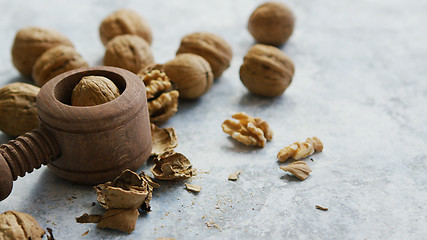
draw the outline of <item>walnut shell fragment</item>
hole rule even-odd
[[[280,169],[287,171],[291,173],[301,180],[305,180],[309,175],[310,171],[311,173],[312,171],[308,165],[305,162],[301,161],[297,161],[285,166],[281,166]]]
[[[154,159],[154,165],[151,169],[151,171],[155,177],[161,180],[170,180],[175,181],[189,178],[193,176],[193,172],[192,165],[188,159],[184,155],[177,153],[172,150],[165,152],[161,155]]]
[[[228,176],[228,180],[233,181],[237,181],[239,178],[240,173],[241,175],[241,171],[237,171],[232,173]]]
[[[102,217],[100,221],[97,225],[98,228],[108,228],[118,230],[124,232],[131,233],[135,228],[136,222],[138,218],[139,214],[138,210],[136,209],[108,209]]]
[[[99,223],[101,221],[102,217],[102,215],[90,215],[86,213],[85,212],[82,216],[78,217],[75,218],[77,223]]]
[[[8,211],[0,214],[0,239],[5,240],[25,239],[40,240],[45,233],[44,229],[42,229],[38,223],[31,215],[24,213],[16,211]]]
[[[232,115],[232,119],[228,119],[223,122],[222,127],[224,132],[228,134],[234,139],[246,145],[252,145],[260,147],[264,147],[266,142],[272,140],[273,133],[269,126],[267,122],[266,122],[260,118],[254,118],[250,116],[243,112],[239,112]]]
[[[307,138],[305,142],[296,142],[288,146],[281,149],[277,155],[278,160],[281,162],[285,162],[287,159],[292,158],[296,160],[298,160],[309,156],[316,152],[321,152],[323,149],[323,143],[316,137],[312,137],[314,138]]]
[[[109,79],[105,77],[101,76],[84,76],[72,91],[71,102],[72,106],[93,106],[105,103],[113,100],[120,95],[120,91],[114,83]]]
[[[199,185],[197,185],[185,183],[186,188],[188,191],[195,192],[197,193],[201,191],[202,187]]]
[[[173,89],[172,84],[169,79],[165,72],[161,70],[150,70],[143,73],[137,74],[143,81],[146,87],[146,91],[148,108],[150,116],[150,123],[160,124],[165,122],[173,116],[174,116],[178,109],[178,102],[179,92]]]
[[[153,124],[151,124],[152,144],[152,148],[151,155],[155,155],[156,156],[160,155],[165,152],[174,148],[178,145],[178,140],[174,128],[160,128]]]

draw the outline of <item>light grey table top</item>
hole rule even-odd
[[[179,1],[112,1],[46,1],[0,0],[0,86],[15,81],[28,81],[20,76],[11,63],[10,51],[15,33],[22,27],[33,25],[57,29],[71,39],[77,49],[92,66],[100,64],[104,50],[98,35],[98,26],[104,17],[118,8],[125,7],[135,9],[150,22],[154,35],[153,50],[156,61],[162,63],[173,58],[182,36],[197,31],[210,31],[223,37],[232,45],[234,55],[230,68],[214,84],[210,91],[196,102],[180,102],[178,113],[163,126],[175,126],[179,139],[178,151],[187,156],[200,173],[188,182],[203,186],[202,191],[196,195],[185,191],[183,182],[172,184],[165,183],[161,189],[155,191],[152,201],[152,211],[139,217],[135,231],[129,235],[117,231],[97,229],[95,224],[77,224],[74,218],[84,213],[103,213],[102,207],[91,205],[97,199],[91,187],[72,184],[54,176],[46,167],[38,170],[15,182],[12,194],[0,204],[0,212],[16,210],[32,214],[44,228],[51,227],[57,239],[154,239],[160,237],[172,237],[179,239],[424,239],[427,235],[427,106],[427,30],[427,1],[418,0],[376,0],[364,1],[342,0],[305,1],[289,0],[285,2],[294,10],[297,20],[294,34],[282,50],[295,61],[296,71],[292,84],[281,97],[271,99],[261,98],[249,94],[240,81],[238,73],[244,55],[254,42],[246,29],[247,19],[252,11],[261,1],[252,0],[216,1],[183,0]],[[220,124],[238,110],[260,117],[269,122],[275,134],[273,140],[262,149],[247,147],[235,142],[222,132]],[[324,151],[313,156],[314,161],[306,161],[313,171],[308,179],[302,182],[279,169],[276,157],[278,150],[289,144],[313,136],[319,137],[324,143]],[[243,172],[237,182],[227,181],[228,174],[239,169]],[[315,204],[328,207],[330,211],[325,212],[315,209]],[[9,139],[0,132],[0,140],[3,144]],[[148,171],[152,163],[143,165],[140,170]],[[80,236],[88,230],[88,236]]]

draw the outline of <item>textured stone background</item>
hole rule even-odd
[[[165,183],[162,188],[156,191],[152,200],[152,212],[139,217],[135,231],[129,235],[114,231],[97,229],[94,224],[76,224],[74,218],[84,213],[102,213],[102,207],[91,205],[97,199],[91,187],[76,185],[60,179],[44,168],[34,172],[16,182],[11,196],[0,204],[0,211],[17,210],[32,214],[44,228],[51,227],[57,239],[154,239],[160,237],[173,237],[181,239],[423,239],[427,234],[427,146],[427,34],[425,26],[427,19],[427,1],[418,0],[325,0],[285,1],[294,10],[297,20],[294,34],[282,50],[294,60],[296,67],[294,80],[283,96],[272,99],[259,98],[248,93],[239,80],[238,71],[246,52],[254,42],[246,28],[247,19],[254,8],[263,1],[254,0],[214,1],[183,0],[179,1],[114,1],[0,0],[0,85],[16,81],[25,81],[12,66],[10,52],[15,33],[22,27],[33,25],[57,29],[71,39],[78,50],[91,65],[100,65],[104,50],[98,36],[98,26],[102,19],[111,12],[122,7],[132,8],[144,16],[152,26],[154,38],[152,47],[156,61],[161,63],[173,58],[182,36],[200,30],[209,31],[220,35],[232,45],[234,55],[231,66],[206,95],[197,101],[180,103],[178,114],[163,126],[175,126],[180,141],[177,150],[187,156],[201,173],[187,182],[201,185],[204,189],[197,195],[185,191],[183,182],[172,184]],[[221,131],[221,122],[238,110],[268,120],[275,133],[273,140],[262,149],[246,147],[234,142]],[[306,181],[301,182],[279,169],[275,154],[284,146],[310,136],[318,136],[325,144],[324,152],[313,156],[314,161],[306,160],[313,172]],[[227,175],[236,170],[241,170],[242,174],[237,182],[227,181]],[[316,210],[315,205],[329,207],[327,212]],[[146,171],[152,166],[150,161],[139,169]],[[3,144],[9,139],[0,132],[0,140]],[[88,229],[90,234],[81,237]],[[208,227],[215,224],[220,228]]]

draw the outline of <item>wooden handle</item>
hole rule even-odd
[[[50,133],[44,128],[38,128],[0,146],[0,201],[6,198],[10,193],[12,189],[13,183],[19,176],[22,177],[27,173],[31,173],[33,169],[37,169],[41,167],[41,165],[45,165],[57,158],[60,154],[60,150],[56,141]]]

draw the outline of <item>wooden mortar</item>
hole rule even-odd
[[[46,164],[58,176],[76,183],[93,185],[113,179],[126,169],[136,170],[146,161],[150,154],[152,145],[149,117],[146,98],[146,91],[142,80],[134,74],[126,70],[113,67],[94,67],[90,68],[82,68],[61,74],[51,80],[41,88],[37,98],[37,104],[40,127],[0,146],[0,201],[4,199],[10,194],[14,180]],[[89,75],[104,76],[113,81],[121,91],[121,96],[111,101],[100,105],[85,107],[71,106],[71,92],[83,76]]]

